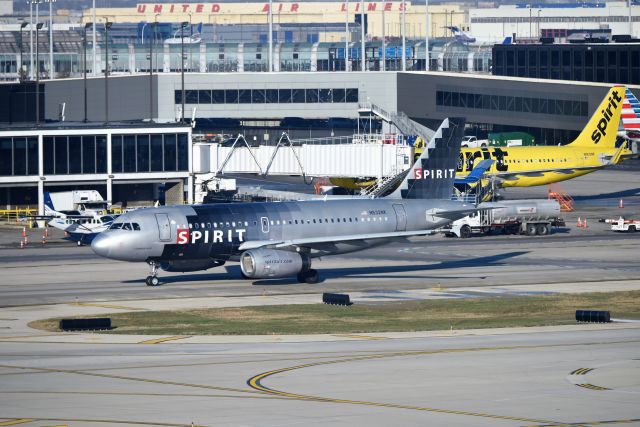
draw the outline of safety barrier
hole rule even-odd
[[[37,209],[28,207],[26,208],[8,209],[0,210],[0,222],[6,223],[23,224],[25,220],[31,228],[32,221],[27,221],[27,217],[33,216],[37,214]]]
[[[611,322],[610,312],[608,311],[581,310],[576,310],[575,318],[577,322],[602,323],[607,323]]]
[[[338,305],[349,306],[353,304],[350,300],[349,294],[343,294],[323,293],[323,303],[333,305]]]
[[[59,328],[64,331],[71,331],[94,330],[106,330],[112,328],[111,323],[111,318],[84,318],[82,319],[61,319],[59,323]]]

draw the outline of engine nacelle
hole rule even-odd
[[[242,272],[246,277],[255,279],[274,278],[292,276],[310,269],[310,262],[308,257],[295,252],[267,249],[257,249],[244,252],[241,256],[240,263]]]
[[[224,265],[225,261],[219,261],[211,259],[198,259],[194,260],[176,260],[161,262],[160,267],[164,270],[170,272],[190,272],[206,270],[215,267],[219,266]]]

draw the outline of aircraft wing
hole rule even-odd
[[[304,247],[308,247],[320,244],[333,243],[341,243],[354,242],[368,240],[383,239],[400,238],[433,234],[434,229],[422,229],[424,230],[402,231],[376,233],[356,234],[352,235],[328,236],[281,240],[270,240],[248,241],[242,243],[238,249],[241,251],[263,247],[280,248],[293,246]],[[435,218],[447,219],[452,221],[463,217],[471,213],[480,210],[476,208],[469,208],[469,209],[441,211],[435,209],[426,213]]]
[[[571,174],[578,170],[597,169],[604,166],[598,167],[586,167],[566,168],[558,169],[536,170],[532,171],[512,172],[501,173],[487,174],[493,176],[494,176],[502,180],[507,181],[516,179],[519,177],[542,177],[546,173]]]

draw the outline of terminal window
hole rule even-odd
[[[43,136],[43,162],[44,174],[49,175],[86,174],[106,173],[107,151],[106,135],[65,135],[60,136]]]
[[[436,91],[436,105],[440,106],[492,110],[556,115],[579,116],[587,116],[588,112],[588,103],[584,101],[563,100],[557,99],[526,97],[506,96],[482,94],[451,91]]]
[[[241,89],[213,90],[185,90],[185,103],[190,104],[239,104],[290,103],[358,103],[358,88],[312,88],[310,89]],[[174,96],[176,105],[182,103],[182,90],[176,90]]]
[[[0,140],[0,176],[34,175],[38,175],[38,142],[36,137],[2,137]]]
[[[188,134],[167,133],[165,134],[136,134],[112,135],[112,173],[166,172],[188,171]]]

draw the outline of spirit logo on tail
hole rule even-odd
[[[616,100],[619,104],[622,100],[618,93],[618,90],[613,90],[611,95],[608,99],[609,103],[606,109],[601,109],[602,116],[592,133],[591,138],[596,145],[606,133],[607,127],[611,120],[613,115],[612,108],[615,110],[617,107]]]

